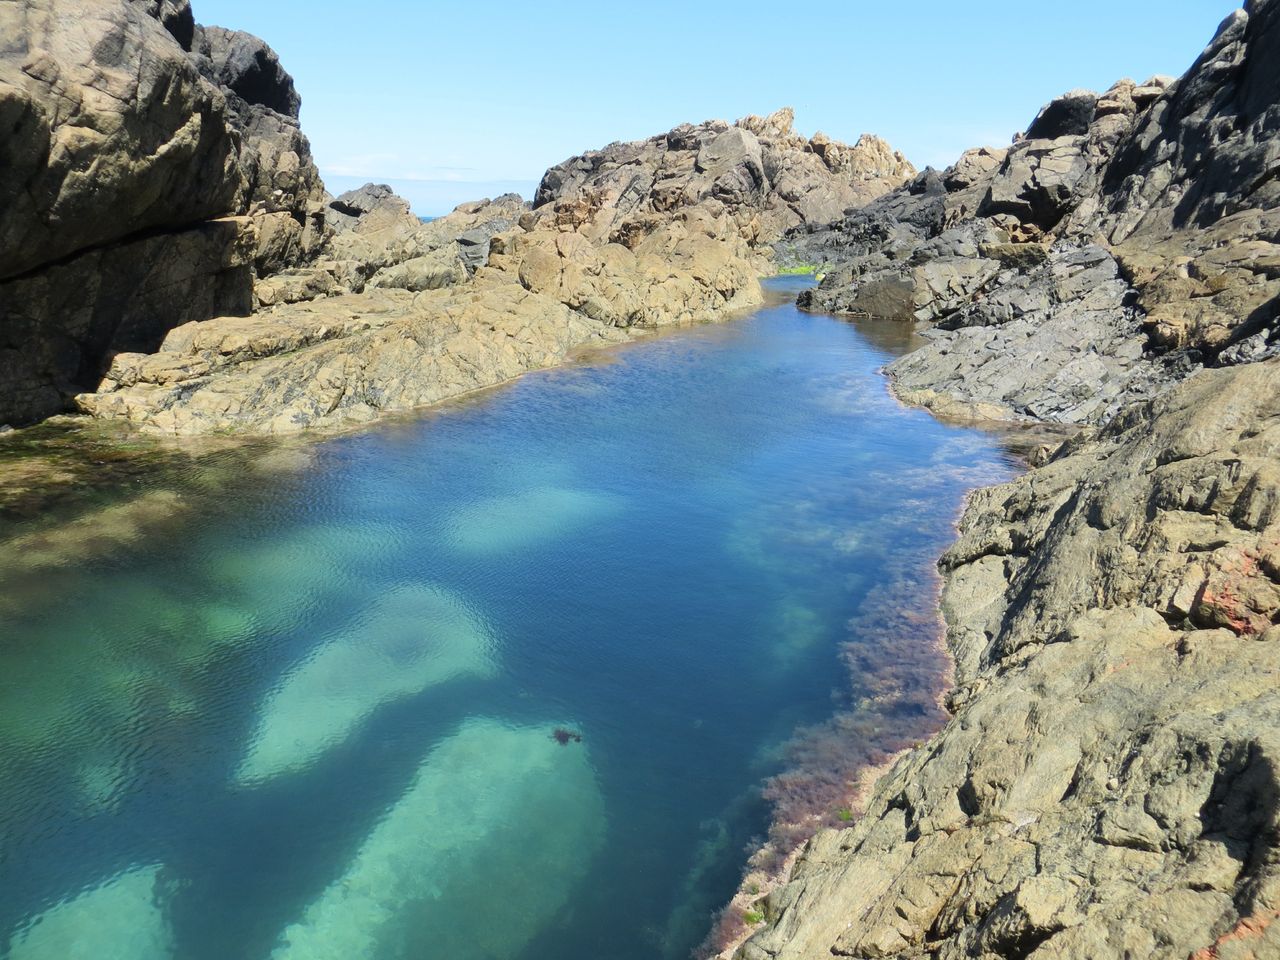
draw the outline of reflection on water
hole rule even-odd
[[[902,332],[872,332],[776,304],[738,322],[659,337],[588,365],[530,376],[506,390],[418,418],[318,445],[292,470],[250,473],[223,461],[193,461],[180,489],[182,511],[89,543],[93,524],[41,531],[37,559],[0,564],[0,958],[199,959],[333,958],[683,959],[737,883],[747,841],[768,829],[760,784],[778,773],[797,726],[829,731],[804,748],[832,767],[890,744],[900,715],[857,712],[890,690],[906,704],[929,702],[937,664],[901,597],[930,598],[920,567],[944,543],[964,489],[1011,470],[992,441],[896,406],[878,374]],[[795,772],[772,791],[825,816],[828,797]]]

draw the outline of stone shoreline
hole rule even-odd
[[[957,671],[944,728],[881,776],[858,823],[821,833],[806,845],[781,887],[748,903],[764,927],[731,954],[743,960],[820,958],[1101,957],[1258,958],[1280,952],[1280,640],[1280,291],[1273,268],[1280,201],[1274,176],[1280,97],[1273,68],[1280,41],[1280,3],[1254,0],[1224,22],[1196,64],[1181,80],[1123,81],[1101,95],[1076,90],[1049,105],[1007,151],[973,150],[947,171],[926,174],[825,229],[795,232],[783,245],[793,256],[829,264],[823,284],[802,299],[813,309],[895,316],[924,328],[929,344],[889,365],[894,395],[945,416],[1048,422],[1074,431],[1018,480],[973,492],[954,543],[941,557],[946,638]]]
[[[196,25],[187,0],[25,0],[0,14],[11,49],[0,57],[3,106],[15,122],[3,192],[20,198],[0,238],[0,422],[33,422],[75,405],[94,416],[169,437],[325,433],[461,395],[567,359],[582,346],[626,341],[630,329],[715,319],[755,302],[770,253],[825,266],[822,284],[800,298],[809,309],[897,320],[921,329],[928,342],[889,367],[894,394],[946,417],[1048,423],[1076,431],[1016,481],[975,491],[942,561],[942,612],[955,675],[942,731],[891,763],[850,828],[820,832],[799,851],[778,888],[738,899],[763,921],[732,955],[747,960],[819,958],[1104,957],[1241,958],[1280,954],[1280,621],[1280,0],[1251,0],[1225,21],[1185,77],[1122,80],[1101,94],[1073,90],[1049,104],[1008,148],[972,149],[948,170],[919,173],[874,136],[850,145],[793,132],[791,112],[695,125],[574,157],[548,171],[531,206],[511,196],[469,205],[425,226],[377,186],[329,198],[297,122],[300,100],[273,51],[254,37]],[[85,178],[64,101],[104,132],[94,178]]]

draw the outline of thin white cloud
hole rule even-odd
[[[479,175],[483,173],[478,167],[447,165],[426,165],[407,160],[400,155],[392,153],[382,153],[351,156],[320,164],[322,173],[335,176],[364,177],[373,179],[390,177],[405,180],[441,180],[464,181],[471,179],[488,179],[480,176],[467,177],[466,174]]]

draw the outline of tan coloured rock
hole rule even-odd
[[[1280,868],[1273,853],[1280,809],[1280,578],[1280,362],[1202,372],[1158,400],[1135,406],[1093,438],[1074,439],[1046,465],[1011,483],[974,494],[955,544],[944,557],[944,611],[957,671],[952,720],[936,738],[902,759],[878,784],[866,814],[852,830],[822,833],[806,847],[788,883],[765,902],[770,925],[738,951],[745,960],[818,958],[1103,957],[1220,957],[1218,946],[1239,946],[1241,958],[1277,955],[1271,921],[1280,907]]]
[[[0,422],[30,422],[65,409],[68,397],[93,382],[111,351],[153,349],[169,328],[184,321],[251,310],[253,276],[295,265],[316,254],[325,236],[316,206],[323,189],[297,120],[299,98],[274,53],[259,39],[214,28],[197,28],[186,0],[14,0],[0,7],[0,160]],[[230,217],[251,218],[252,225],[227,228]]]
[[[176,328],[157,354],[117,356],[100,392],[79,397],[82,408],[96,416],[128,420],[155,432],[186,436],[227,432],[279,435],[311,429],[334,429],[364,423],[386,413],[414,409],[507,381],[529,370],[565,362],[576,348],[620,340],[622,336],[550,299],[509,282],[481,281],[464,287],[416,293],[391,288],[293,305],[257,317],[217,319]]]
[[[211,321],[209,336],[250,336],[256,324],[262,330],[251,358],[209,347],[185,350],[177,330],[153,358],[117,357],[98,394],[78,397],[80,408],[98,417],[123,419],[163,433],[276,433],[362,422],[382,411],[416,407],[562,359],[577,344],[619,338],[609,329],[713,321],[762,301],[758,278],[771,270],[767,248],[782,226],[886,190],[911,169],[881,141],[866,137],[852,148],[821,140],[822,157],[792,130],[789,110],[766,117],[682,127],[648,141],[610,146],[547,171],[534,210],[514,195],[462,205],[446,217],[422,224],[390,189],[372,184],[330,202],[326,209],[338,228],[319,260],[259,278],[254,289],[257,305],[268,312],[246,322],[227,318]],[[372,327],[417,331],[456,321],[474,342],[439,349],[429,361]],[[281,262],[300,234],[269,213],[259,219],[258,258]],[[484,310],[524,321],[517,351],[501,331],[515,319],[485,326]],[[462,377],[453,362],[455,349],[475,368]],[[447,287],[457,292],[441,297],[399,297]],[[389,351],[378,363],[369,353],[377,348]]]

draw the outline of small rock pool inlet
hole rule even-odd
[[[422,416],[310,446],[305,463],[266,482],[191,479],[206,504],[126,547],[83,554],[41,574],[38,589],[0,589],[0,958],[43,960],[684,960],[705,936],[770,819],[760,784],[785,767],[790,737],[875,691],[878,664],[841,656],[907,583],[928,594],[927,562],[945,543],[965,490],[1010,476],[1014,463],[995,440],[896,405],[877,370],[905,345],[902,332],[806,314],[781,301],[740,320],[659,336]],[[886,669],[902,668],[891,643],[876,649]],[[794,281],[774,283],[775,301],[796,289]]]

